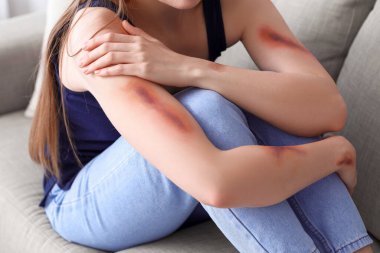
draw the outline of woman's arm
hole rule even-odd
[[[158,169],[181,188],[203,203],[219,207],[248,206],[262,206],[274,204],[285,199],[310,184],[344,167],[341,163],[342,159],[347,160],[345,155],[349,154],[349,159],[354,160],[354,154],[350,145],[340,137],[331,138],[315,143],[292,147],[279,147],[245,146],[226,151],[222,151],[213,146],[197,123],[182,105],[164,89],[156,84],[139,78],[122,76],[114,77],[97,77],[93,75],[84,75],[77,65],[82,53],[70,59],[64,52],[63,57],[61,76],[65,83],[78,90],[88,90],[93,94],[112,123],[124,138]],[[71,49],[79,48],[83,42],[112,18],[114,14],[108,10],[100,8],[91,8],[76,25],[71,33],[69,45]],[[122,32],[120,20],[116,20],[101,33],[114,32]]]
[[[336,86],[334,81],[318,61],[301,43],[293,34],[271,1],[265,0],[254,0],[250,1],[241,1],[237,6],[241,21],[242,31],[241,39],[253,60],[262,71],[256,71],[225,66],[198,59],[193,59],[192,66],[199,71],[193,82],[197,86],[217,91],[230,100],[259,117],[292,134],[304,136],[316,136],[325,132],[341,130],[344,126],[347,112],[345,103]]]
[[[150,36],[140,29],[134,27],[126,22],[124,28],[140,41],[127,36],[119,35],[112,39],[102,36],[90,41],[87,50],[91,51],[83,63],[87,71],[96,71],[99,76],[122,75],[137,76],[150,81],[164,85],[177,86],[186,86],[190,85],[215,90],[241,107],[276,126],[292,134],[303,136],[316,136],[322,133],[341,130],[345,123],[347,114],[345,102],[339,93],[334,81],[318,61],[297,39],[291,32],[279,13],[270,1],[264,0],[247,0],[235,2],[223,1],[223,8],[230,10],[226,13],[226,18],[230,23],[226,24],[226,30],[235,41],[240,37],[252,58],[262,71],[256,71],[225,66],[200,59],[175,53]],[[101,56],[106,52],[113,52],[116,56],[112,59]],[[140,62],[149,63],[149,68],[142,69]],[[146,56],[143,60],[137,59],[142,53]]]
[[[231,101],[248,111],[265,120],[275,126],[291,134],[310,137],[317,136],[323,133],[339,131],[344,127],[347,113],[345,103],[342,97],[339,93],[334,82],[331,78],[316,75],[308,73],[296,73],[269,71],[258,71],[238,68],[212,63],[199,59],[193,59],[198,62],[193,65],[199,70],[197,76],[193,79],[195,86],[216,91]]]

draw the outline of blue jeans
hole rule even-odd
[[[45,210],[53,228],[66,240],[102,250],[115,251],[125,249],[165,237],[177,230],[211,218],[239,252],[336,252],[342,253],[353,252],[373,242],[368,234],[358,211],[345,186],[338,176],[334,173],[314,183],[286,200],[271,206],[255,208],[217,208],[200,203],[190,195],[182,190],[142,157],[124,138],[120,137],[117,141],[87,164],[76,177],[70,190],[64,192],[56,184],[47,199]],[[199,123],[212,143],[220,149],[228,149],[245,145],[294,145],[317,141],[320,137],[312,138],[299,137],[288,134],[241,109],[214,91],[195,88],[188,88],[174,95],[185,107]]]

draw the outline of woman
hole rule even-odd
[[[49,63],[41,97],[30,138],[30,156],[45,167],[44,187],[46,196],[41,202],[53,227],[63,238],[76,243],[104,250],[117,251],[164,237],[182,227],[201,222],[210,216],[235,247],[242,252],[371,252],[371,240],[350,195],[356,183],[355,150],[347,140],[339,136],[321,139],[321,133],[343,129],[346,116],[345,104],[332,79],[314,57],[292,34],[270,1],[262,0],[176,0],[117,0],[74,0],[51,34],[47,57]],[[226,48],[241,39],[253,59],[263,71],[253,71],[224,66],[211,62]]]

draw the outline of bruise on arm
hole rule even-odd
[[[349,165],[347,166],[353,165],[354,161],[353,157],[347,154],[346,154],[343,158],[337,161],[336,165],[340,167],[344,165]]]
[[[267,25],[262,25],[258,30],[258,34],[260,39],[268,46],[273,47],[283,47],[293,49],[309,54],[311,54],[311,52],[306,48],[295,41],[285,36],[274,30],[274,29]]]
[[[169,125],[174,126],[178,130],[184,133],[192,132],[193,128],[191,123],[188,118],[188,115],[185,114],[169,104],[167,104],[163,101],[159,97],[154,88],[152,87],[136,84],[136,81],[133,86],[129,87],[130,90],[135,96],[139,102],[153,109],[158,112]]]
[[[264,147],[279,161],[277,162],[281,162],[286,156],[286,154],[292,153],[300,155],[306,155],[306,151],[301,148],[303,147],[299,146],[262,146]]]

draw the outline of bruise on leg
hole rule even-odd
[[[169,107],[164,105],[155,95],[150,89],[139,85],[140,86],[134,87],[132,88],[139,99],[144,103],[150,106],[156,110],[164,116],[164,117],[170,124],[175,126],[175,127],[183,132],[190,132],[192,129],[191,124],[181,117],[185,117],[180,115],[180,112],[176,111]]]
[[[301,51],[305,53],[311,54],[311,52],[307,49],[301,45],[294,41],[289,38],[287,38],[276,31],[267,25],[265,25],[259,28],[259,36],[263,42],[270,46],[275,47],[286,47],[294,49]]]

